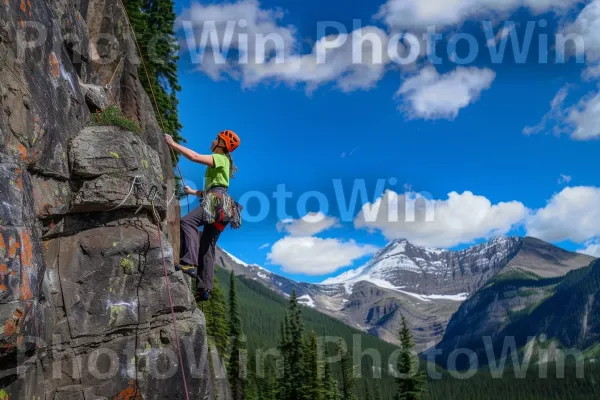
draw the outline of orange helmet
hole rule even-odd
[[[234,132],[230,130],[222,130],[218,135],[219,138],[223,139],[223,140],[228,151],[228,152],[232,152],[239,146],[240,142],[238,135]]]

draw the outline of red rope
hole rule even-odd
[[[182,354],[181,351],[178,332],[176,324],[176,320],[173,303],[168,274],[164,252],[163,239],[161,234],[160,223],[159,221],[156,221],[157,225],[157,231],[158,239],[160,243],[161,255],[162,258],[166,284],[173,325],[174,329],[179,360],[181,367],[182,378],[185,392],[185,396],[186,400],[189,400],[186,378]]]
[[[156,222],[157,226],[158,238],[159,239],[164,272],[172,319],[175,335],[178,354],[181,367],[182,378],[184,387],[186,400],[189,400],[189,396],[187,386],[186,377],[180,345],[178,332],[176,324],[176,319],[173,304],[172,297],[168,275],[160,226],[160,221],[158,218]],[[151,92],[152,97],[153,99],[163,132],[165,132],[165,125],[154,92],[148,71],[145,64],[140,46],[125,6],[122,0],[118,0],[124,13],[133,38],[137,48],[140,58]],[[185,186],[185,180],[184,180],[178,165],[176,166]],[[153,209],[154,211],[154,205],[152,202]]]

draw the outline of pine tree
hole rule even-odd
[[[356,400],[356,396],[354,392],[355,388],[355,380],[354,367],[352,358],[350,354],[343,345],[343,340],[344,339],[340,338],[338,349],[340,353],[341,358],[342,378],[342,395],[345,400]]]
[[[372,394],[369,386],[366,380],[365,381],[364,385],[365,389],[365,400],[373,400]]]
[[[323,389],[323,400],[341,400],[341,394],[339,390],[338,383],[336,379],[332,373],[331,366],[326,362],[324,363],[322,385]],[[328,357],[328,352],[326,347],[325,349],[324,356],[326,360]]]
[[[424,389],[425,382],[422,372],[418,370],[412,351],[414,347],[414,343],[411,331],[408,327],[407,321],[405,317],[401,314],[401,321],[402,325],[399,333],[400,339],[401,353],[397,363],[397,371],[399,375],[396,379],[398,386],[398,391],[394,398],[396,400],[419,400]]]
[[[307,343],[305,354],[304,379],[304,383],[305,387],[304,392],[304,396],[305,400],[322,400],[323,394],[323,390],[321,378],[321,368],[318,356],[318,346],[316,333],[313,331]]]
[[[174,28],[176,17],[173,0],[125,0],[125,5],[137,39],[141,49],[141,56],[149,76],[150,83],[144,71],[140,71],[140,82],[149,96],[154,94],[157,104],[152,103],[158,122],[164,122],[165,133],[171,134],[176,142],[184,141],[180,134],[182,126],[179,120],[177,108],[178,104],[177,92],[182,91],[178,81],[177,68],[179,46],[175,35]]]
[[[377,387],[375,387],[374,392],[374,400],[381,400],[380,389]]]
[[[255,373],[254,368],[250,368],[248,372],[247,381],[245,387],[243,399],[246,400],[262,400],[260,393],[260,383],[258,378]],[[249,358],[249,365],[252,366],[256,365],[256,361],[253,353]]]
[[[235,276],[232,270],[230,277],[229,308],[229,316],[230,336],[232,343],[229,361],[227,367],[228,376],[233,400],[243,400],[245,391],[243,372],[243,354],[245,350],[245,342],[244,344],[239,308],[237,298],[237,292],[235,282]]]
[[[218,277],[215,277],[214,289],[211,293],[210,299],[203,307],[204,314],[206,318],[207,334],[213,339],[220,356],[224,357],[226,353],[229,329],[227,318],[227,306],[224,294],[220,286]]]
[[[290,326],[288,313],[286,312],[281,325],[279,349],[282,357],[282,363],[278,367],[279,377],[277,392],[277,398],[280,400],[286,400],[290,389],[290,354],[291,341],[290,336]]]
[[[297,300],[297,296],[294,290],[290,299],[289,341],[289,373],[290,371],[289,381],[293,383],[289,385],[288,397],[285,400],[303,400],[302,386],[303,378],[303,352],[304,348],[303,333],[304,330],[301,318],[301,310]]]

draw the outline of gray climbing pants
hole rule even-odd
[[[181,219],[180,227],[181,233],[181,251],[180,263],[184,265],[197,266],[196,288],[203,290],[212,290],[214,283],[214,267],[216,244],[220,236],[221,231],[212,224],[207,224],[203,219],[204,214],[201,207],[197,207]],[[199,227],[204,227],[201,233],[198,231]]]

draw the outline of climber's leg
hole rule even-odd
[[[198,247],[199,239],[199,233],[198,228],[204,224],[202,217],[203,213],[201,207],[197,207],[181,219],[180,225],[181,239],[180,261],[181,267],[184,272],[194,276],[196,268],[199,264],[199,251]]]
[[[197,291],[196,300],[207,300],[209,295],[213,288],[214,284],[214,264],[215,260],[216,244],[226,224],[217,223],[215,224],[205,225],[200,239],[198,275],[196,281]]]

